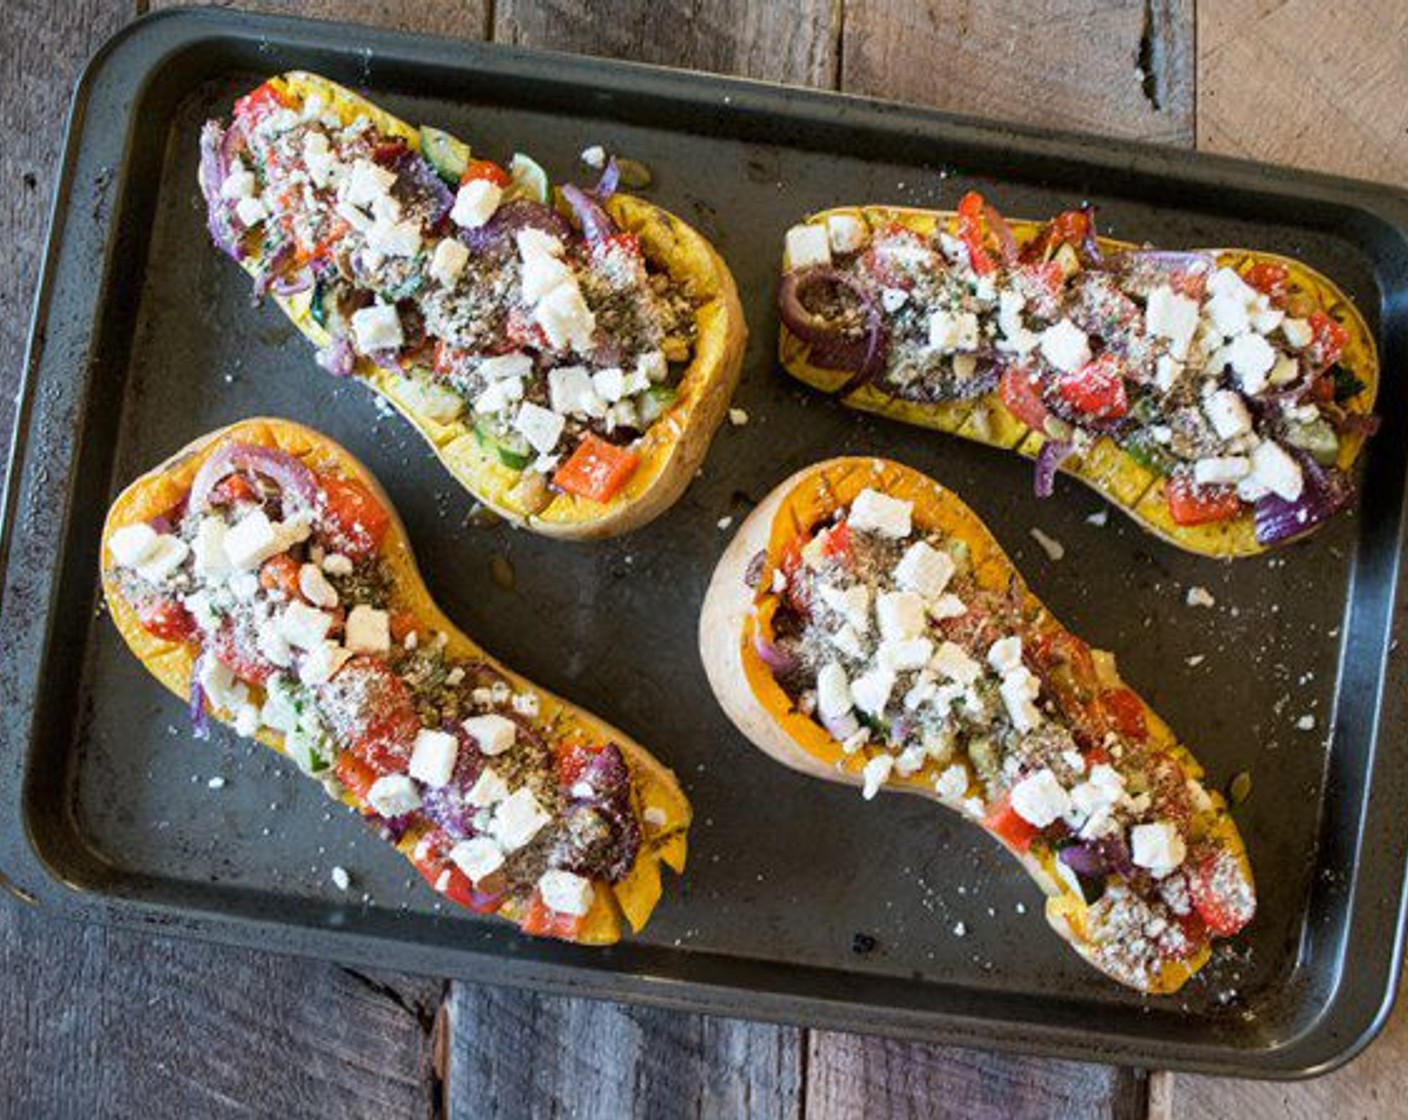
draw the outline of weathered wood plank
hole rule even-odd
[[[387,28],[469,38],[482,38],[486,36],[490,9],[490,0],[378,0],[198,0],[215,6],[235,8],[242,10],[293,15],[366,24]],[[193,3],[197,0],[149,0],[150,8],[154,10]]]
[[[331,965],[69,924],[26,911],[8,900],[0,903],[0,1033],[0,1097],[5,1115],[45,1117],[134,1116],[161,1117],[430,1115],[441,1098],[440,1075],[434,1060],[433,1029],[445,985],[386,973],[362,975]]]
[[[33,301],[66,110],[77,72],[94,49],[129,17],[131,0],[77,0],[56,6],[41,0],[13,0],[0,6],[0,41],[7,45],[0,53],[0,134],[6,138],[0,146],[0,243],[6,247],[4,268],[0,268],[0,472],[8,460],[16,394]]]
[[[1099,1118],[1142,1119],[1146,1110],[1144,1077],[1110,1067],[1073,1062],[1020,1057],[819,1031],[811,1034],[805,1113],[830,1120],[870,1117],[962,1116],[967,1120],[1021,1120],[1025,1117]]]
[[[626,1116],[789,1118],[799,1116],[802,1074],[800,1030],[576,999],[540,997],[513,991],[457,984],[449,1016],[453,1029],[447,1113],[450,1118],[571,1116],[580,1120],[611,1120]]]
[[[1193,138],[1194,57],[1193,50],[1193,0],[972,0],[959,4],[933,0],[870,0],[845,6],[840,84],[848,91],[928,104],[954,112],[1187,145]]]
[[[1269,4],[1255,0],[1221,0],[1198,7],[1198,145],[1209,150],[1401,184],[1408,180],[1408,99],[1403,94],[1408,72],[1408,6],[1397,0],[1368,0],[1336,10],[1311,0]]]
[[[499,41],[817,86],[834,85],[839,29],[839,5],[826,0],[796,0],[788,5],[760,0],[632,0],[603,5],[586,0],[499,0],[494,9],[494,38]]]

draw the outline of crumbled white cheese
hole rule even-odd
[[[514,422],[514,427],[527,441],[534,450],[543,455],[551,454],[560,439],[565,423],[564,417],[558,413],[526,400],[521,406]]]
[[[881,668],[895,672],[912,671],[922,669],[929,663],[933,650],[933,644],[930,639],[921,637],[890,640],[882,642],[877,650],[877,660]]]
[[[917,541],[908,548],[894,570],[894,576],[899,588],[917,593],[927,600],[932,600],[944,592],[955,571],[955,563],[948,553],[935,549],[924,541]]]
[[[1039,681],[1023,665],[1003,675],[999,689],[999,693],[1009,716],[1016,730],[1023,733],[1031,730],[1041,722],[1041,714],[1035,703],[1040,688]]]
[[[1272,440],[1264,440],[1253,449],[1250,456],[1250,472],[1238,483],[1238,494],[1246,500],[1254,501],[1268,493],[1273,493],[1290,503],[1299,500],[1304,488],[1303,470],[1293,456]]]
[[[819,670],[817,680],[817,696],[818,710],[824,721],[837,719],[851,711],[853,704],[850,684],[843,668],[835,662],[829,662]]]
[[[495,770],[486,766],[465,795],[469,804],[477,808],[486,808],[496,804],[508,796],[508,786]]]
[[[923,633],[926,622],[926,611],[924,599],[918,593],[906,591],[889,591],[878,594],[876,601],[876,615],[882,639],[897,641],[918,637]]]
[[[561,286],[575,283],[572,271],[563,261],[545,253],[535,253],[524,257],[521,275],[521,286],[524,299],[530,303],[534,303],[550,292]]]
[[[1249,333],[1236,338],[1227,347],[1228,361],[1244,392],[1256,395],[1266,387],[1268,376],[1276,363],[1276,353],[1261,334]]]
[[[514,237],[520,256],[525,260],[532,256],[538,255],[561,256],[565,251],[565,246],[560,239],[540,229],[528,227],[518,231]]]
[[[236,204],[236,213],[239,219],[244,225],[252,227],[258,225],[268,217],[268,210],[263,201],[257,196],[241,197]]]
[[[1006,674],[1022,666],[1022,641],[1019,635],[1011,635],[993,642],[989,649],[987,657],[988,663],[1000,674]]]
[[[306,650],[310,650],[320,645],[327,637],[333,621],[332,615],[299,601],[293,601],[287,605],[279,617],[278,628],[283,638],[293,646]]]
[[[1068,319],[1063,319],[1040,333],[1039,340],[1041,352],[1046,361],[1060,371],[1070,373],[1076,372],[1091,360],[1091,352],[1087,335]]]
[[[1245,456],[1227,456],[1223,457],[1212,457],[1199,460],[1195,463],[1193,473],[1195,482],[1200,485],[1226,485],[1238,482],[1250,472],[1250,462]]]
[[[504,853],[495,840],[487,836],[475,836],[469,839],[458,842],[449,852],[449,858],[473,882],[478,883],[501,868],[504,862]]]
[[[134,568],[154,551],[159,536],[152,527],[144,522],[138,522],[118,529],[111,534],[108,540],[108,546],[117,565],[126,568]]]
[[[502,199],[502,189],[496,184],[484,179],[477,179],[461,185],[458,190],[450,214],[451,220],[460,227],[473,229],[481,227],[494,215]]]
[[[728,413],[730,424],[735,427],[745,426],[749,421],[749,415],[746,410],[736,407],[731,407]]]
[[[855,629],[851,624],[847,623],[830,636],[830,642],[840,652],[858,661],[864,657],[865,651],[860,639]]]
[[[1038,828],[1045,828],[1068,813],[1071,806],[1071,797],[1049,768],[1043,768],[1029,775],[1012,787],[1010,794],[1011,806],[1019,817]]]
[[[312,605],[327,609],[335,608],[339,602],[338,594],[317,564],[305,563],[299,568],[299,591]]]
[[[956,595],[949,593],[945,593],[928,604],[928,614],[937,621],[941,621],[962,616],[967,613],[967,605]]]
[[[806,224],[791,227],[786,234],[785,247],[788,265],[794,270],[815,265],[829,265],[831,261],[830,242],[826,227],[815,224]]]
[[[512,378],[504,378],[491,381],[473,402],[474,411],[483,415],[495,415],[504,411],[516,402],[522,399],[524,394],[524,381]]]
[[[972,312],[953,312],[941,309],[932,313],[929,320],[928,335],[929,346],[940,354],[949,354],[959,351],[972,351],[977,347],[979,339],[979,326],[976,314]]]
[[[580,159],[588,166],[594,169],[600,169],[604,167],[607,157],[606,151],[602,145],[597,144],[586,147],[580,154]]]
[[[1156,878],[1163,878],[1179,867],[1186,856],[1186,845],[1173,822],[1159,821],[1154,823],[1137,825],[1130,831],[1131,847],[1131,858],[1135,865],[1145,868]]]
[[[366,233],[367,247],[373,252],[389,258],[407,258],[416,256],[421,249],[422,239],[418,223],[412,220],[393,221],[382,218],[376,221]]]
[[[190,548],[182,539],[170,534],[159,534],[151,548],[146,555],[135,567],[137,574],[145,580],[154,584],[161,584],[179,568],[190,553]]]
[[[869,759],[863,768],[862,773],[863,782],[862,795],[864,799],[869,800],[873,799],[881,787],[888,779],[894,766],[894,758],[887,754],[880,754]]]
[[[262,509],[253,509],[225,533],[223,542],[227,560],[232,567],[242,570],[252,570],[285,548],[281,536]]]
[[[932,659],[930,665],[934,672],[965,687],[974,683],[982,672],[981,665],[966,652],[962,647],[951,641],[946,640],[941,642]]]
[[[354,652],[381,653],[388,652],[391,646],[389,619],[389,612],[363,604],[356,604],[348,614],[345,625],[345,645]]]
[[[330,575],[341,576],[351,575],[354,570],[354,564],[350,558],[340,553],[329,553],[322,558],[321,565],[324,571]]]
[[[299,665],[299,679],[303,684],[314,685],[325,683],[333,677],[353,654],[351,652],[333,641],[322,641],[307,649]]]
[[[236,711],[248,700],[248,691],[246,685],[235,678],[233,672],[223,663],[213,657],[206,657],[202,663],[200,683],[213,708],[232,712]]]
[[[516,740],[517,726],[511,719],[490,712],[489,714],[470,717],[463,721],[462,727],[477,743],[481,752],[488,756],[496,756],[508,750]]]
[[[429,272],[432,278],[443,287],[452,288],[468,264],[469,252],[466,246],[457,239],[447,237],[439,240],[431,259]]]
[[[420,794],[411,778],[403,774],[390,774],[378,778],[371,786],[367,794],[367,802],[378,815],[390,818],[398,817],[418,809],[421,804]]]
[[[851,529],[858,531],[871,531],[896,539],[902,539],[910,535],[913,509],[913,502],[894,498],[874,489],[866,488],[860,492],[852,502],[849,518]]]
[[[449,782],[453,774],[458,754],[458,739],[452,734],[436,729],[423,728],[416,735],[408,768],[411,777],[433,788],[440,788]]]
[[[395,173],[365,158],[360,158],[354,161],[342,191],[345,201],[356,207],[371,207],[377,198],[388,195],[396,180]]]
[[[857,251],[866,244],[869,229],[863,220],[851,214],[834,214],[826,217],[826,227],[831,251],[838,253],[849,253]]]
[[[388,349],[399,350],[404,340],[399,316],[394,305],[386,304],[378,304],[356,310],[351,317],[351,329],[354,342],[359,353],[368,354]]]
[[[1210,608],[1215,605],[1215,598],[1206,588],[1196,585],[1189,588],[1185,597],[1186,604],[1191,607],[1201,607]]]
[[[895,672],[884,668],[876,667],[851,682],[850,691],[855,706],[863,712],[879,718],[883,713],[890,699],[896,680]]]
[[[1199,319],[1199,306],[1197,301],[1176,292],[1168,285],[1162,284],[1150,291],[1147,301],[1145,323],[1147,331],[1152,335],[1167,339],[1169,343],[1168,351],[1171,356],[1181,362],[1185,359]]]
[[[592,334],[595,329],[595,316],[589,309],[578,286],[574,283],[560,285],[546,294],[537,304],[535,317],[553,347],[558,348],[572,347],[583,351],[590,345]]]
[[[550,817],[542,808],[530,789],[522,786],[500,802],[495,812],[491,831],[506,852],[514,852],[528,844],[539,831],[550,822]]]
[[[1313,329],[1307,320],[1300,318],[1285,318],[1280,325],[1282,334],[1289,346],[1297,351],[1309,346],[1314,337]]]
[[[1229,440],[1252,431],[1251,416],[1240,395],[1232,391],[1223,389],[1211,392],[1205,398],[1203,404],[1204,411],[1218,436],[1224,440]]]
[[[863,584],[854,584],[844,589],[835,588],[832,584],[818,584],[817,594],[823,604],[843,617],[855,630],[858,634],[866,634],[870,628],[870,588]]]
[[[566,870],[553,869],[545,872],[538,881],[538,890],[544,904],[555,912],[577,917],[586,916],[596,895],[591,880]]]
[[[228,529],[221,517],[213,515],[201,518],[192,543],[194,571],[212,582],[218,582],[231,572],[231,566],[225,551],[225,539]]]
[[[880,298],[883,309],[890,314],[896,312],[908,302],[909,294],[904,289],[889,287],[882,289]]]
[[[961,764],[955,763],[944,769],[935,779],[935,788],[939,795],[947,800],[956,801],[964,796],[969,786],[969,775],[967,769]]]

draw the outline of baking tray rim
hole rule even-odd
[[[829,999],[551,962],[464,948],[441,963],[426,946],[347,930],[312,928],[204,910],[193,916],[170,903],[83,892],[64,880],[40,853],[28,828],[26,805],[29,750],[7,751],[0,769],[0,804],[12,809],[0,824],[0,883],[19,899],[62,917],[159,932],[176,930],[204,940],[264,948],[284,935],[278,951],[373,966],[387,960],[377,949],[390,941],[419,960],[403,964],[407,969],[561,993],[616,998],[664,1007],[1090,1060],[1279,1079],[1318,1076],[1345,1063],[1361,1052],[1385,1025],[1395,997],[1408,917],[1407,866],[1392,869],[1396,907],[1365,905],[1357,888],[1346,901],[1341,957],[1374,917],[1380,934],[1391,934],[1391,949],[1359,1009],[1348,1008],[1343,966],[1320,1009],[1297,1033],[1262,1047],[1240,1048],[1123,1033],[1107,1047],[1084,1031],[949,1012],[883,1007],[849,998]],[[461,41],[322,21],[186,8],[149,14],[124,26],[96,51],[78,80],[71,103],[18,398],[7,473],[0,496],[0,618],[5,611],[19,500],[36,455],[28,438],[36,417],[35,387],[47,352],[46,332],[58,261],[72,240],[70,201],[92,86],[125,50],[150,48],[135,94],[151,74],[183,50],[225,42],[278,41],[295,49],[346,51],[335,38],[354,34],[385,58],[434,64],[448,70],[511,72],[542,65],[627,94],[643,83],[654,94],[699,103],[725,93],[736,109],[761,100],[769,110],[820,123],[838,107],[891,126],[903,117],[980,142],[1019,137],[1038,157],[1092,170],[1120,168],[1144,175],[1162,169],[1185,182],[1209,186],[1231,179],[1244,190],[1317,196],[1324,203],[1350,208],[1386,226],[1408,244],[1408,190],[1139,142],[997,123],[855,95],[495,44]],[[38,649],[50,654],[57,577],[52,579]],[[1356,843],[1362,847],[1373,809],[1368,788],[1356,817]],[[78,218],[111,241],[108,217],[95,212]],[[1397,632],[1391,608],[1403,570],[1395,558],[1388,623]],[[1381,667],[1374,707],[1381,708],[1389,666]],[[72,513],[71,490],[55,519],[65,528]],[[1408,536],[1408,518],[1400,511],[1399,557]],[[126,137],[110,142],[129,155]],[[1379,761],[1377,748],[1367,766],[1371,775]],[[26,724],[20,742],[33,740]],[[81,329],[91,335],[91,314]],[[287,944],[292,931],[303,944]]]

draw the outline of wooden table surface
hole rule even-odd
[[[1348,1069],[1312,1083],[1280,1086],[1025,1058],[526,994],[81,927],[0,903],[0,1116],[572,1116],[875,1117],[1256,1117],[1403,1116],[1408,1110],[1408,1011],[1397,1014],[1384,1037]],[[1159,141],[1395,182],[1408,183],[1408,3],[1316,0],[681,0],[254,0],[236,5],[576,51],[898,98],[969,113]],[[66,104],[77,68],[107,35],[160,0],[8,0],[0,10],[0,377],[0,440],[7,441]]]

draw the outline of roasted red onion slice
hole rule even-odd
[[[196,658],[191,670],[189,693],[189,715],[192,725],[194,738],[209,739],[210,729],[209,718],[206,708],[206,694],[201,680],[205,663],[206,655],[203,653]]]
[[[1290,502],[1274,494],[1265,495],[1254,504],[1255,531],[1258,542],[1266,545],[1280,543],[1302,535],[1328,519],[1351,502],[1354,487],[1342,471],[1322,466],[1309,455],[1297,452],[1296,457],[1301,466],[1304,481],[1302,493],[1296,501]]]
[[[544,204],[528,199],[514,199],[502,204],[488,222],[476,229],[460,228],[455,235],[472,251],[480,253],[496,249],[508,242],[519,230],[530,228],[538,229],[565,242],[571,237],[570,224],[559,214]]]
[[[585,238],[590,243],[598,243],[618,233],[618,227],[596,199],[581,188],[568,183],[561,188],[562,193],[572,208],[578,220]]]
[[[597,186],[593,189],[592,193],[599,202],[604,203],[618,190],[620,178],[620,168],[615,158],[611,157],[608,161]]]
[[[1062,462],[1072,454],[1074,449],[1072,443],[1048,438],[1039,449],[1035,464],[1033,485],[1035,496],[1042,498],[1050,497],[1053,491],[1055,476]]]
[[[454,196],[445,182],[422,156],[408,148],[404,148],[389,161],[388,167],[398,175],[392,194],[399,195],[402,202],[415,203],[423,198],[431,202],[429,223],[432,227],[437,225],[448,215],[454,204]]]
[[[869,381],[883,365],[886,340],[880,309],[872,293],[859,279],[826,265],[784,273],[779,292],[779,314],[789,331],[810,347],[810,360],[819,367],[852,372],[854,376],[839,390],[842,394],[850,392]],[[827,285],[844,288],[860,303],[865,315],[865,328],[859,333],[846,332],[808,310],[803,299],[807,293]]]
[[[356,356],[349,340],[345,336],[334,338],[328,347],[318,350],[316,354],[316,362],[326,371],[336,377],[347,377],[353,375],[356,367]]]
[[[208,506],[212,491],[221,480],[234,471],[253,471],[265,476],[279,485],[283,491],[297,495],[309,505],[315,504],[321,492],[314,473],[295,457],[283,451],[254,444],[232,443],[220,449],[204,463],[193,481],[188,498],[188,509],[195,514],[202,513]]]
[[[1014,234],[1006,220],[991,203],[983,201],[983,213],[988,229],[998,241],[1000,254],[1005,265],[1011,267],[1017,263],[1019,253]]]
[[[776,674],[788,674],[797,668],[797,659],[790,653],[759,635],[754,638],[754,647],[760,659]]]

